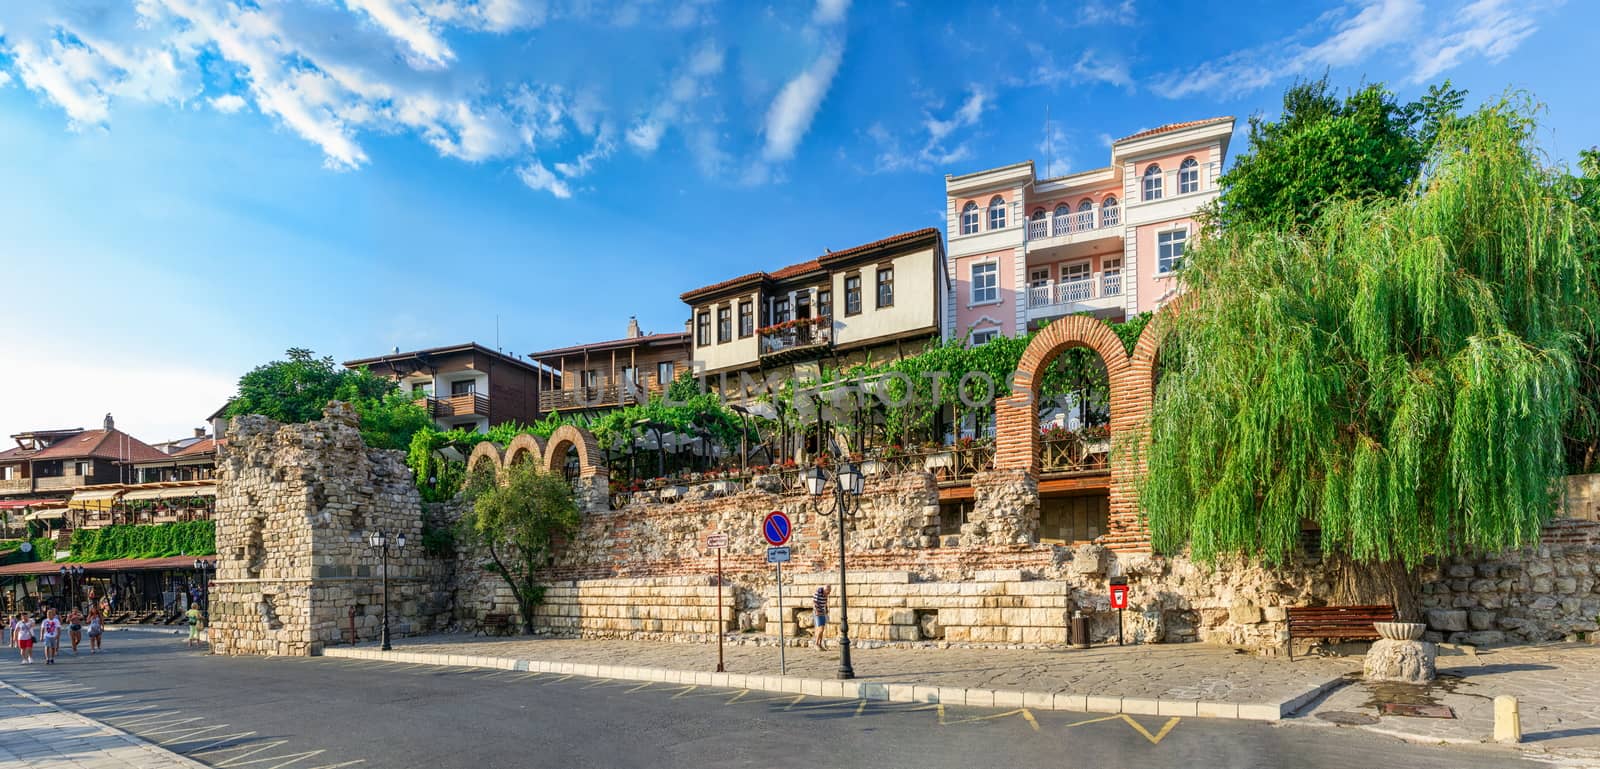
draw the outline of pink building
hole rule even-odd
[[[1181,264],[1185,246],[1197,233],[1193,215],[1217,196],[1217,183],[1234,126],[1232,116],[1170,124],[1112,142],[1110,166],[1047,179],[1037,179],[1032,161],[946,178],[949,270],[954,291],[949,328],[979,344],[998,334],[1020,334],[1063,315],[1086,312],[1114,321],[1157,308],[1175,292],[1174,272]]]

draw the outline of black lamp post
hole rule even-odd
[[[381,565],[383,615],[382,622],[381,649],[385,651],[392,650],[390,639],[387,562],[391,540],[396,548],[403,548],[406,543],[406,537],[404,533],[399,533],[390,538],[380,531],[374,531],[370,537],[370,543],[372,547],[381,549]]]
[[[748,433],[748,418],[750,413],[748,408],[742,405],[735,404],[728,407],[740,416],[741,420],[741,424],[740,447],[741,451],[740,458],[740,470],[745,472],[748,468],[748,453],[747,445]]]
[[[197,558],[194,562],[194,567],[199,574],[201,590],[201,602],[202,611],[209,613],[209,572],[214,572],[216,568],[215,562]]]
[[[77,604],[77,589],[84,575],[84,568],[80,566],[61,566],[59,572],[63,585],[66,589],[66,606],[63,607],[63,611],[69,610]]]
[[[840,630],[839,645],[841,650],[840,665],[836,674],[839,679],[854,679],[854,673],[851,661],[849,631],[845,523],[847,517],[853,517],[855,512],[851,510],[852,500],[859,497],[863,489],[863,477],[859,469],[852,463],[844,462],[833,476],[834,510],[838,516],[839,540],[840,602]],[[813,499],[813,507],[817,514],[822,515],[820,499],[827,485],[828,473],[819,465],[805,471],[804,480],[808,491]]]

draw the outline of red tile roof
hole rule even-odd
[[[669,332],[644,335],[637,337],[630,337],[552,349],[528,354],[529,359],[536,359],[555,356],[568,353],[616,348],[622,348],[659,343],[680,343],[686,346],[689,344],[689,334],[685,332]]]
[[[871,251],[926,237],[939,238],[938,228],[924,228],[890,236],[879,240],[838,251],[831,251],[808,261],[790,265],[771,272],[755,272],[685,292],[679,297],[686,302],[751,280],[783,280],[822,270],[825,266]]]
[[[174,556],[176,557],[115,559],[103,561],[72,564],[84,568],[86,572],[101,572],[158,569],[163,570],[192,569],[197,556]],[[39,561],[0,566],[0,576],[11,576],[56,573],[64,564],[51,561]],[[202,556],[212,560],[215,556]]]
[[[1234,120],[1233,116],[1221,116],[1211,118],[1173,123],[1142,131],[1116,140],[1114,144],[1148,137],[1179,130]]]
[[[168,456],[175,457],[188,457],[215,452],[217,443],[214,438],[207,438],[197,442],[174,453]]]
[[[156,461],[168,458],[166,454],[119,430],[91,429],[61,441],[29,457],[34,460],[53,459],[72,459],[90,457],[137,462],[146,461]]]

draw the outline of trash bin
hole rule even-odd
[[[1070,637],[1072,647],[1076,649],[1085,649],[1090,648],[1090,641],[1088,627],[1088,619],[1081,610],[1075,610],[1071,618]]]

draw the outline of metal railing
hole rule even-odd
[[[1027,236],[1029,240],[1035,240],[1097,230],[1116,226],[1120,223],[1120,206],[1110,206],[1101,208],[1060,214],[1032,219],[1028,221]]]
[[[1120,272],[1108,273],[1102,275],[1101,296],[1114,296],[1122,294],[1122,277]]]
[[[1095,298],[1117,296],[1122,293],[1122,281],[1120,272],[1103,274],[1099,280],[1092,277],[1077,278],[1059,281],[1046,281],[1029,287],[1027,291],[1027,307],[1038,308],[1082,302]]]
[[[776,330],[764,330],[760,332],[760,354],[768,355],[792,349],[816,346],[825,346],[831,343],[832,324],[824,322],[819,324],[804,324]]]

